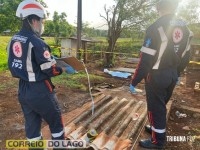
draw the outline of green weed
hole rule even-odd
[[[88,81],[86,73],[82,72],[79,73],[70,75],[70,74],[63,73],[62,75],[54,77],[53,79],[52,77],[52,82],[56,85],[61,85],[71,89],[77,89],[85,91],[89,90],[88,89]],[[89,76],[90,78],[91,83],[93,83],[95,80],[95,83],[100,82],[102,82],[104,79],[104,77],[102,77],[90,74]]]

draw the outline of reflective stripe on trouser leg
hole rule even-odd
[[[166,126],[166,107],[165,103],[166,91],[164,90],[153,87],[153,85],[146,83],[148,84],[145,84],[146,91],[147,95],[148,115],[149,120],[152,127],[152,142],[153,144],[157,144],[161,145],[164,144],[165,140],[165,131],[164,133]]]
[[[61,117],[61,111],[58,105],[57,97],[56,96],[54,91],[51,92],[46,85],[45,82],[41,82],[31,83],[23,82],[20,87],[21,93],[26,93],[19,96],[26,105],[30,106],[29,108],[35,112],[36,115],[37,113],[40,118],[40,121],[42,117],[48,124],[51,132],[52,133],[61,133],[59,132],[63,131],[63,125]],[[33,126],[30,128],[30,132],[32,131],[31,129],[32,127],[33,129],[36,128],[37,130],[37,135],[33,136],[26,136],[29,138],[36,137],[40,135],[41,126],[41,122],[37,121],[36,122],[34,121],[33,123],[32,120],[34,117],[35,119],[34,115],[33,117],[28,117],[30,118],[28,122],[30,126],[31,125]],[[59,139],[64,139],[64,134],[59,137],[55,137]],[[30,110],[28,108],[27,107],[26,111]],[[24,87],[23,85],[24,83]]]
[[[52,133],[52,135],[53,139],[56,139],[61,137],[64,136],[64,130],[60,131],[62,132],[54,133]]]
[[[42,133],[40,136],[36,137],[29,139],[31,138],[27,138],[27,139],[30,143],[33,142],[33,146],[36,146],[37,145],[36,142],[43,139],[42,137]],[[29,148],[29,150],[45,150],[47,149],[39,148]]]
[[[62,116],[61,117],[61,122],[63,126],[63,130],[59,132],[55,133],[51,133],[52,135],[52,139],[66,139],[64,127],[64,124]]]
[[[34,141],[41,140],[42,139],[42,135],[40,135],[40,136],[32,138],[27,138],[28,141]]]
[[[163,144],[163,141],[165,141],[165,135],[166,129],[157,129],[153,126],[155,126],[154,123],[153,119],[152,114],[151,112],[148,112],[148,114],[150,121],[152,132],[152,143],[155,144]]]

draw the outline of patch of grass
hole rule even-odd
[[[10,42],[11,37],[9,36],[0,36],[0,71],[8,69],[7,62],[7,53],[6,48],[8,44],[9,40]]]
[[[53,37],[43,37],[45,42],[49,45],[55,45],[55,42]]]
[[[88,89],[88,81],[86,73],[82,72],[75,74],[72,75],[64,73],[62,75],[54,77],[53,79],[52,77],[52,81],[54,84],[61,85],[62,85],[71,89],[79,89],[85,91],[89,90]],[[93,81],[98,82],[102,82],[104,79],[104,77],[102,77],[90,74],[89,76],[90,78],[91,84]]]

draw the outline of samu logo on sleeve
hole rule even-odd
[[[13,52],[16,57],[20,58],[22,55],[22,47],[20,42],[15,42],[13,45]]]
[[[51,55],[50,54],[48,50],[45,50],[43,54],[44,58],[49,59]]]

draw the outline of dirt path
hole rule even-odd
[[[182,76],[182,81],[184,85],[176,87],[176,89],[172,98],[173,102],[173,105],[169,121],[168,122],[168,129],[167,136],[191,136],[197,138],[193,141],[181,142],[167,142],[167,148],[172,149],[180,149],[184,150],[193,149],[200,149],[200,113],[184,109],[179,106],[185,106],[193,108],[200,109],[200,93],[193,93],[194,82],[199,81],[200,83],[200,71],[194,71]],[[0,148],[5,149],[5,140],[12,139],[25,139],[24,124],[24,120],[20,105],[17,99],[17,85],[18,81],[10,77],[9,73],[2,73],[1,71],[0,76],[1,85],[0,83],[0,144]],[[59,103],[61,107],[63,113],[69,112],[75,109],[80,107],[84,104],[89,101],[90,96],[89,96],[88,92],[78,91],[73,91],[61,86],[56,85],[57,95],[59,99]],[[105,82],[114,86],[115,87],[120,87],[124,85],[128,85],[130,79],[126,80],[119,79],[110,77],[106,75],[99,71],[94,71],[94,73],[101,74],[106,77]],[[187,117],[182,119],[178,119],[174,112],[178,111],[187,115]],[[141,84],[137,87],[143,88],[144,84]],[[95,83],[92,84],[95,85]]]

